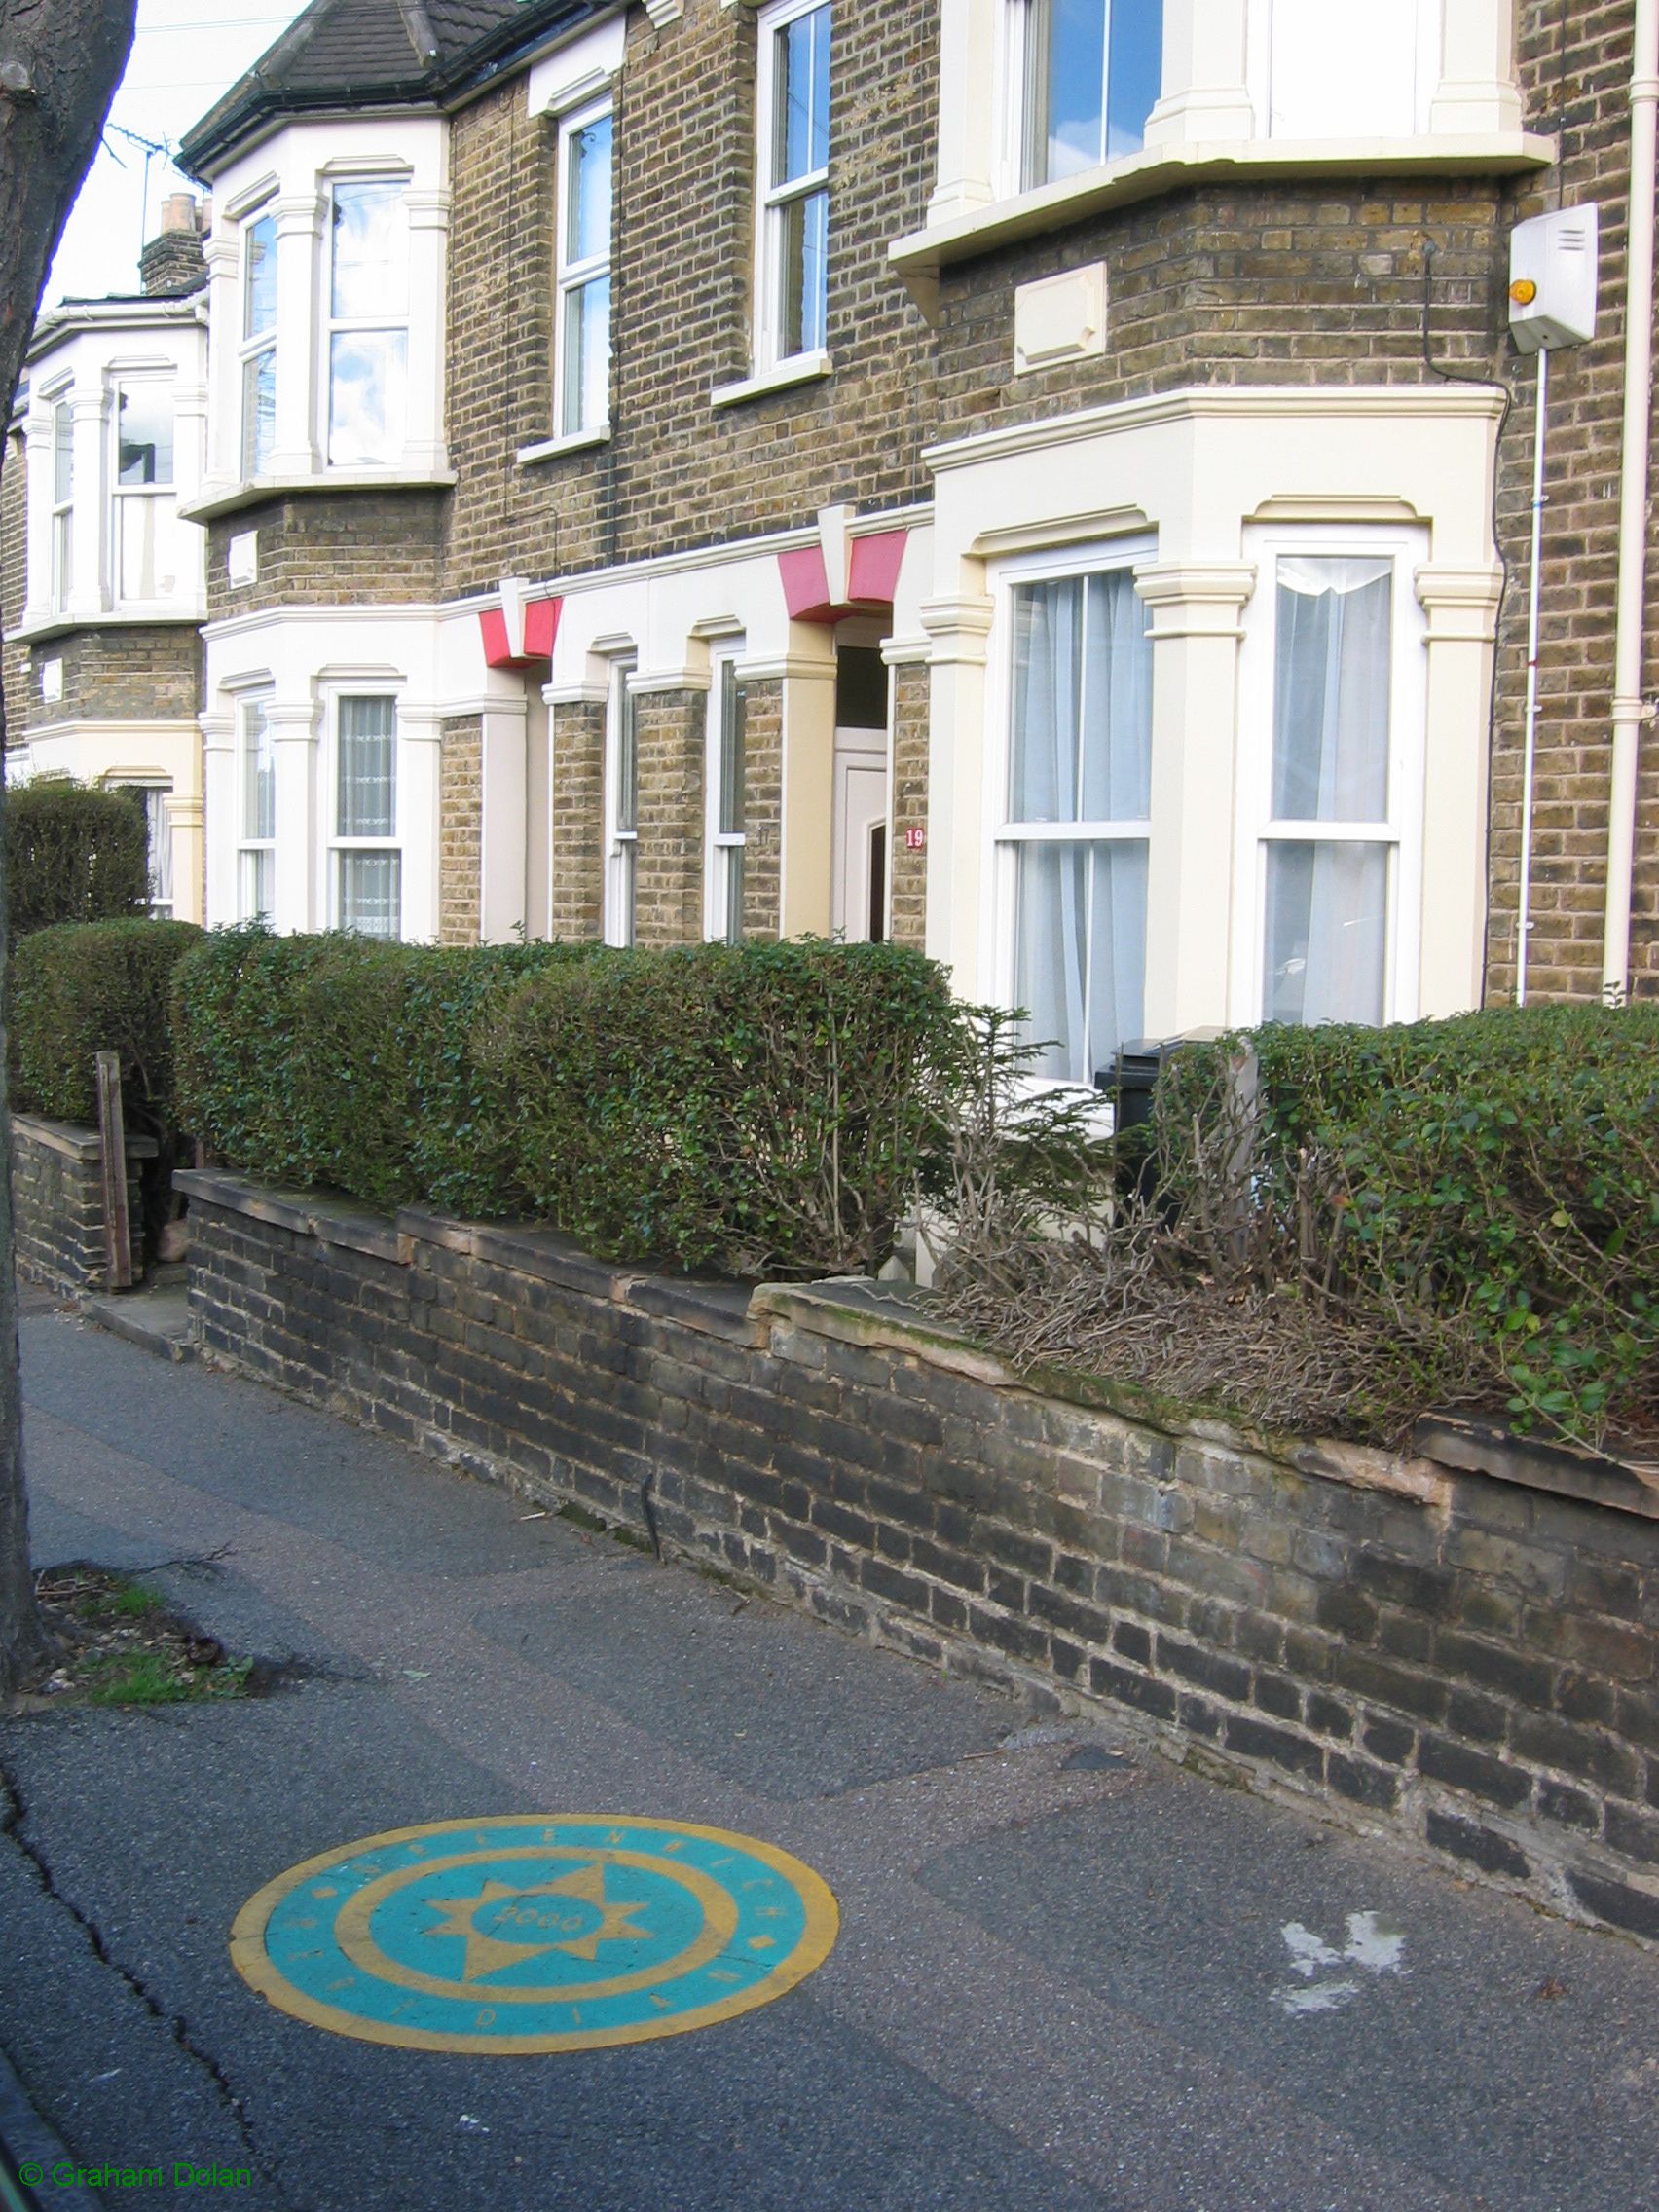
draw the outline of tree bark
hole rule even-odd
[[[43,288],[67,217],[94,153],[132,41],[136,0],[0,0],[0,439],[11,412]],[[36,1671],[49,1650],[29,1572],[27,1508],[21,1447],[10,1121],[6,1087],[7,964],[0,960],[0,1694],[10,1693]],[[0,951],[5,950],[4,786],[0,778]],[[4,705],[0,700],[0,752],[5,745]]]

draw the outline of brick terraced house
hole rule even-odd
[[[1659,86],[1632,55],[1637,5],[1535,0],[318,0],[187,138],[185,158],[213,195],[207,457],[181,511],[205,528],[205,914],[467,941],[544,934],[645,944],[818,930],[926,944],[970,995],[1028,1006],[1053,1076],[1086,1080],[1124,1038],[1254,1018],[1387,1020],[1451,1013],[1513,991],[1521,847],[1534,372],[1509,334],[1510,235],[1522,217],[1598,203],[1603,259],[1597,337],[1555,355],[1542,564],[1530,980],[1547,996],[1659,991],[1659,791],[1639,761],[1659,563],[1642,570],[1651,310],[1651,215],[1627,241],[1631,162]],[[1640,327],[1626,332],[1627,243],[1634,246]]]
[[[207,329],[196,203],[184,193],[166,203],[162,233],[144,249],[141,296],[71,301],[40,320],[28,350],[0,498],[0,591],[8,623],[4,640],[8,780],[57,774],[133,791],[149,818],[152,909],[189,920],[203,918],[203,827],[201,763],[202,624],[206,611],[203,531],[180,518],[179,507],[199,490],[205,453]]]

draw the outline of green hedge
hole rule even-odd
[[[538,944],[459,950],[387,943],[347,934],[278,937],[257,926],[213,933],[178,973],[176,999],[181,1082],[192,1124],[225,1162],[278,1183],[335,1187],[382,1209],[419,1200],[488,1218],[516,1210],[502,1166],[504,1137],[487,1110],[489,1088],[472,1050],[472,1029],[497,998],[540,968],[585,956],[574,948]]]
[[[129,794],[54,777],[8,789],[4,800],[5,865],[9,933],[13,944],[33,933],[58,924],[143,916],[150,900],[147,828],[142,811]]]
[[[13,1103],[20,1110],[75,1123],[96,1123],[95,1053],[112,1049],[121,1054],[125,1112],[129,1127],[164,1137],[177,1127],[170,998],[177,963],[203,941],[203,933],[194,924],[144,919],[59,925],[34,932],[17,945],[12,956],[9,1040]]]
[[[331,1185],[383,1208],[420,1198],[475,1218],[540,1218],[603,1253],[750,1272],[807,1274],[875,1266],[885,1256],[928,1149],[927,1077],[955,1050],[958,1019],[940,970],[893,947],[841,947],[813,942],[645,953],[542,944],[460,951],[387,945],[342,936],[284,938],[243,929],[213,935],[178,972],[180,1079],[188,1120],[226,1163],[277,1182]]]
[[[1274,1027],[1178,1052],[1160,1082],[1155,1112],[1166,1199],[1177,1208],[1176,1234],[1199,1214],[1232,1223],[1238,1264],[1263,1291],[1290,1286],[1352,1327],[1356,1319],[1375,1330],[1380,1396],[1395,1410],[1432,1403],[1456,1374],[1484,1369],[1508,1415],[1587,1439],[1659,1432],[1659,1006],[1623,1009],[1538,1007],[1383,1029]],[[1212,1187],[1235,1125],[1238,1053],[1253,1047],[1259,1088],[1255,1135],[1229,1198]]]

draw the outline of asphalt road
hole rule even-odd
[[[1659,1959],[1458,1884],[1396,1853],[1177,1771],[1104,1726],[1034,1721],[1015,1705],[614,1544],[246,1383],[154,1359],[33,1302],[23,1329],[36,1558],[134,1567],[238,1649],[303,1662],[302,1677],[266,1700],[129,1714],[61,1713],[0,1723],[0,1754],[20,1811],[0,1840],[0,2039],[42,2115],[88,2163],[251,2167],[255,2181],[213,2199],[296,2212],[1642,2212],[1659,2200]],[[840,1940],[815,1975],[771,2006],[683,2036],[591,2053],[481,2058],[351,2042],[277,2012],[233,1972],[226,1944],[238,1907],[284,1867],[360,1836],[426,1821],[545,1810],[647,1815],[714,1825],[766,1840],[815,1866],[840,1900]]]

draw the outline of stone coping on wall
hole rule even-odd
[[[35,1144],[81,1162],[97,1161],[102,1158],[102,1138],[97,1128],[55,1121],[22,1113],[15,1113],[11,1116],[14,1128]],[[157,1157],[159,1147],[155,1139],[146,1135],[128,1132],[125,1136],[124,1149],[129,1159],[151,1159]]]
[[[1473,1474],[1659,1521],[1659,1463],[1619,1460],[1457,1417],[1426,1416],[1416,1424],[1411,1453],[1394,1453],[1355,1443],[1262,1430],[1198,1412],[1132,1384],[1052,1369],[1025,1375],[928,1311],[922,1295],[904,1286],[855,1276],[783,1284],[680,1277],[597,1259],[555,1231],[526,1223],[481,1224],[414,1204],[387,1215],[327,1192],[275,1188],[224,1169],[176,1170],[173,1189],[292,1232],[398,1264],[407,1264],[422,1240],[738,1343],[764,1346],[774,1320],[848,1345],[900,1353],[996,1389],[1030,1391],[1123,1418],[1165,1435],[1273,1458],[1310,1476],[1444,1509],[1450,1503],[1454,1474]],[[74,1140],[89,1133],[63,1124],[36,1124]]]

